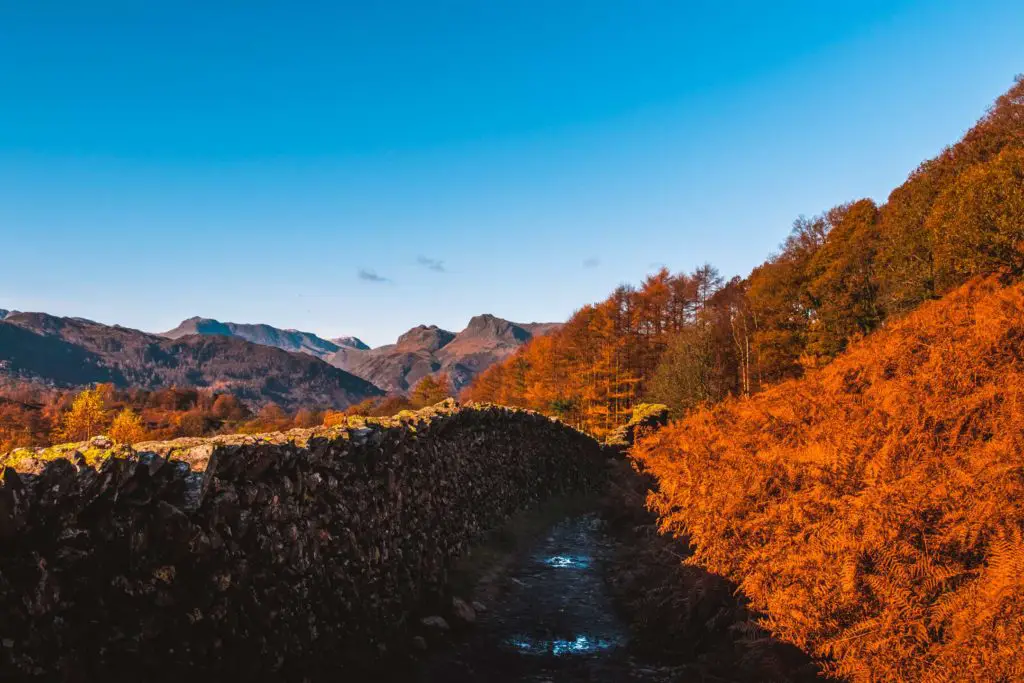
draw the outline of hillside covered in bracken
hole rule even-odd
[[[752,398],[733,399],[697,412],[641,442],[632,453],[660,483],[651,501],[664,531],[689,541],[695,551],[689,561],[737,582],[773,634],[833,663],[833,673],[855,680],[1021,680],[1024,671],[1024,460],[1024,286],[975,279],[850,349],[828,367],[771,388]]]

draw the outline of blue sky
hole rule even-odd
[[[361,337],[371,344],[385,343],[416,323],[434,323],[457,330],[475,313],[490,312],[517,321],[560,320],[624,282],[638,282],[661,263],[683,271],[709,260],[726,275],[745,274],[783,240],[794,218],[866,195],[882,200],[916,165],[959,137],[1024,68],[1024,2],[910,0],[748,3],[569,0],[295,2],[0,0],[0,293],[0,307],[79,316],[156,331],[195,315]]]

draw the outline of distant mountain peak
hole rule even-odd
[[[490,365],[505,358],[533,337],[545,334],[560,326],[556,323],[539,323],[517,324],[490,314],[472,316],[465,329],[456,334],[433,325],[419,325],[402,334],[395,343],[368,350],[356,350],[344,347],[328,359],[330,363],[363,378],[386,391],[406,392],[423,376],[447,373],[456,390],[463,387]]]
[[[530,339],[531,333],[517,324],[490,314],[481,314],[471,318],[465,330],[459,336],[490,337],[518,345]]]
[[[452,341],[456,335],[435,325],[424,325],[420,324],[401,335],[397,340],[396,347],[405,351],[418,351],[433,352],[440,349]]]
[[[369,350],[370,346],[357,337],[353,336],[344,336],[330,339],[330,341],[340,347],[352,348],[359,350]]]
[[[217,320],[210,318],[195,316],[182,321],[176,328],[160,334],[159,336],[171,339],[177,339],[184,336],[197,334],[208,335],[214,335],[218,334],[226,336],[233,336],[229,327]]]

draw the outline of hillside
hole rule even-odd
[[[228,322],[221,322],[213,319],[194,317],[183,321],[175,328],[159,335],[171,339],[179,339],[187,335],[222,336],[236,337],[254,343],[273,347],[292,352],[303,352],[324,360],[342,346],[366,347],[356,338],[343,338],[349,341],[344,345],[336,341],[323,339],[312,333],[289,329],[282,329],[264,324],[243,324]]]
[[[1024,76],[1019,78],[960,140],[920,165],[880,206],[870,199],[857,199],[798,220],[780,248],[746,276],[725,281],[710,264],[682,274],[662,269],[635,287],[622,285],[603,301],[582,307],[560,330],[523,346],[522,350],[483,373],[464,394],[468,398],[526,407],[558,416],[591,433],[603,436],[628,420],[633,406],[641,402],[665,403],[677,416],[730,396],[749,395],[827,364],[852,343],[975,277],[998,273],[1013,279],[1024,275]]]
[[[241,324],[196,317],[184,321],[174,329],[160,334],[170,340],[193,335],[234,337],[254,343],[312,355],[392,393],[406,393],[424,376],[448,373],[455,390],[461,389],[490,365],[505,358],[531,338],[549,333],[559,327],[561,323],[539,323],[517,324],[486,314],[472,318],[466,329],[457,334],[432,325],[418,325],[400,336],[396,342],[373,349],[356,337],[344,337],[328,340],[311,333],[259,324]]]
[[[693,544],[698,565],[736,581],[755,607],[767,613],[766,624],[775,635],[823,658],[835,657],[835,672],[855,680],[1021,680],[1024,666],[1024,456],[1024,285],[1005,287],[990,279],[969,283],[850,348],[828,367],[769,389],[750,399],[732,399],[673,424],[637,446],[633,455],[658,479],[661,489],[652,499],[663,530]]]
[[[80,319],[60,318],[41,313],[18,313],[7,316],[0,324],[0,374],[12,378],[43,382],[60,386],[81,386],[96,382],[111,382],[120,387],[157,388],[175,385],[205,387],[231,393],[256,406],[272,402],[286,408],[304,406],[326,406],[340,408],[383,393],[370,383],[303,353],[293,353],[227,336],[188,336],[173,340],[118,326],[108,326]]]
[[[457,334],[434,326],[420,325],[401,335],[395,343],[371,349],[342,348],[327,359],[331,364],[359,376],[389,392],[407,393],[419,380],[428,375],[447,373],[455,389],[460,389],[468,384],[483,370],[511,355],[522,345],[537,336],[546,334],[561,326],[557,323],[540,323],[518,324],[487,314],[473,317],[465,329]]]

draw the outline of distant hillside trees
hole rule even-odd
[[[710,339],[713,322],[706,314],[723,283],[714,268],[706,265],[690,274],[672,275],[666,268],[649,277],[639,289],[620,287],[606,301],[580,309],[564,327],[550,335],[533,340],[508,361],[490,368],[463,394],[465,398],[527,407],[555,414],[571,423],[602,434],[628,419],[633,405],[645,395],[649,378],[653,377],[670,343],[698,328]]]
[[[367,399],[342,411],[327,411],[323,417],[323,424],[327,427],[345,423],[348,416],[379,417],[392,416],[407,410],[414,410],[433,405],[453,396],[453,383],[447,373],[442,372],[436,375],[426,375],[417,382],[408,396],[400,394],[394,394],[381,398]]]
[[[225,433],[257,433],[319,426],[324,423],[326,413],[314,407],[302,408],[292,413],[270,404],[254,415],[236,396],[203,389],[173,387],[152,391],[134,389],[121,390],[108,383],[79,391],[54,389],[36,385],[10,382],[0,386],[0,453],[19,447],[44,446],[62,442],[81,441],[103,433],[119,443],[134,443],[147,440],[163,440],[186,436],[206,436]]]

